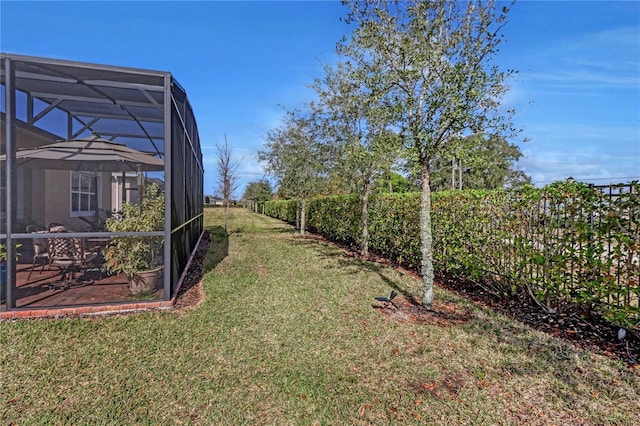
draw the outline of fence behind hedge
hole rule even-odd
[[[432,215],[434,238],[434,261],[436,270],[468,276],[500,296],[506,296],[524,291],[549,311],[561,312],[571,308],[597,311],[613,323],[626,326],[640,324],[639,298],[640,262],[639,257],[640,187],[638,183],[602,187],[590,186],[574,182],[562,182],[540,189],[529,188],[518,191],[449,191],[432,194]],[[369,209],[370,250],[415,270],[420,269],[419,194],[392,194],[371,197]],[[313,199],[307,203],[307,228],[341,244],[357,245],[361,230],[359,200],[352,195]],[[272,201],[265,204],[265,214],[296,224],[296,201]]]

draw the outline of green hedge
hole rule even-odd
[[[307,204],[307,220],[306,224],[308,230],[322,235],[329,239],[338,243],[351,246],[357,245],[361,235],[360,214],[361,207],[359,199],[355,196],[336,196],[332,197],[311,199]]]
[[[297,200],[277,200],[275,201],[268,201],[265,203],[264,212],[267,215],[287,222],[292,224],[296,224],[296,220]]]
[[[475,280],[499,296],[510,296],[517,293],[527,293],[548,309],[560,313],[569,309],[595,310],[616,325],[633,326],[640,323],[640,312],[638,308],[640,268],[638,256],[640,244],[640,187],[637,183],[607,192],[602,189],[573,182],[562,182],[540,189],[528,188],[517,191],[446,191],[432,194],[433,251],[436,270],[465,276]],[[419,212],[420,193],[371,196],[369,208],[370,250],[418,272],[420,264]],[[360,203],[355,196],[337,196],[309,200],[307,212],[307,228],[341,244],[357,245],[361,234]],[[296,223],[296,201],[272,201],[266,203],[265,213],[291,223]]]

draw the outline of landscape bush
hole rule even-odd
[[[297,224],[297,200],[275,200],[266,202],[264,208],[264,213],[269,216],[282,220],[291,224]]]
[[[307,220],[307,224],[308,228],[311,232],[318,233],[333,241],[343,245],[353,246],[357,245],[360,238],[361,231],[360,216],[360,202],[358,196],[334,196],[325,198],[317,198],[310,200],[307,204],[308,213]]]

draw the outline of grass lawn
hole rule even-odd
[[[471,320],[447,327],[394,322],[370,307],[375,297],[386,295],[392,290],[419,296],[419,281],[390,268],[345,257],[340,250],[328,244],[294,236],[292,228],[270,218],[239,209],[230,210],[228,242],[220,232],[222,209],[206,209],[205,226],[212,231],[213,241],[205,266],[203,284],[207,299],[194,308],[182,311],[163,311],[99,318],[47,319],[0,322],[0,418],[2,424],[128,425],[133,424],[271,425],[496,424],[618,424],[637,424],[640,411],[640,371],[627,369],[620,363],[576,348],[563,341],[531,329],[440,289],[435,298],[473,310]],[[228,245],[228,254],[221,261],[217,249]]]

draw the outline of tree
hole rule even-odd
[[[218,181],[217,194],[222,198],[224,207],[224,225],[225,233],[227,230],[228,210],[230,202],[234,193],[238,187],[238,171],[239,163],[232,160],[232,150],[228,143],[226,132],[224,138],[224,145],[216,145],[217,153],[217,163]]]
[[[264,166],[266,171],[278,180],[278,194],[288,197],[295,198],[300,201],[300,235],[305,236],[306,201],[318,192],[326,175],[328,157],[326,147],[317,141],[314,133],[313,116],[304,116],[299,111],[287,112],[285,119],[280,127],[268,132],[265,149],[258,152],[258,159]]]
[[[261,204],[272,199],[273,195],[273,191],[270,182],[266,179],[260,179],[262,180],[253,181],[248,183],[243,194],[243,200],[250,201],[254,203]]]
[[[462,178],[462,187],[470,189],[495,189],[515,187],[531,183],[531,179],[522,171],[516,168],[516,163],[522,154],[518,146],[509,143],[506,139],[498,137],[490,137],[474,134],[466,138],[461,145],[462,149],[457,153],[438,156],[433,160],[430,183],[433,191],[457,188],[457,185],[452,185],[452,172],[457,184],[457,169],[452,164],[462,164],[461,174]]]
[[[347,0],[350,11],[346,22],[356,24],[355,30],[340,43],[340,52],[349,57],[366,76],[375,69],[385,91],[379,95],[390,100],[397,124],[405,137],[406,158],[419,167],[421,187],[420,216],[421,270],[423,289],[423,307],[430,309],[433,304],[433,268],[430,177],[433,163],[440,153],[455,152],[455,145],[460,143],[462,135],[482,132],[493,137],[509,137],[517,134],[510,121],[514,111],[503,112],[500,107],[501,99],[508,89],[506,81],[513,71],[501,71],[492,61],[503,38],[500,32],[506,21],[508,7],[496,8],[495,2],[473,1],[466,2],[409,0],[400,2]]]
[[[375,70],[371,70],[366,74],[362,74],[362,69],[355,68],[349,60],[341,60],[334,65],[325,67],[325,76],[321,79],[316,79],[312,86],[317,92],[319,99],[318,117],[327,143],[334,144],[338,159],[336,166],[333,170],[331,183],[348,182],[351,190],[359,196],[361,205],[361,224],[360,249],[363,256],[368,256],[369,231],[368,226],[368,209],[369,199],[375,180],[391,167],[396,158],[400,143],[400,137],[390,129],[389,105],[385,105],[385,99],[379,97],[380,89],[377,85],[381,81]]]
[[[400,193],[417,192],[420,188],[409,179],[398,173],[393,171],[389,171],[376,181],[379,193]]]

